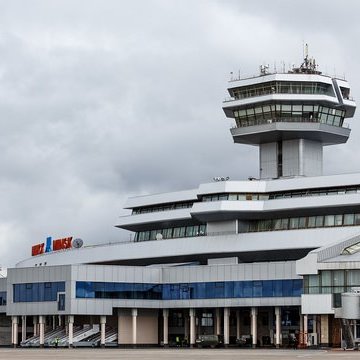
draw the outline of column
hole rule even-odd
[[[221,333],[221,319],[220,308],[216,308],[216,335],[220,335]]]
[[[275,331],[276,335],[275,344],[276,348],[279,348],[281,344],[281,308],[279,307],[275,307]]]
[[[307,346],[308,346],[308,315],[305,315],[303,316],[304,320],[303,319],[304,326],[304,345]]]
[[[168,345],[168,324],[169,310],[167,309],[163,309],[163,343],[164,347],[167,347]]]
[[[252,347],[255,348],[256,348],[257,344],[257,317],[258,311],[257,307],[252,307],[251,310],[251,327],[252,343]]]
[[[12,316],[12,341],[13,347],[17,347],[18,343],[18,316]]]
[[[26,319],[27,321],[26,316],[22,316],[22,342],[26,341],[26,325],[27,327],[26,321]]]
[[[304,344],[304,319],[301,313],[301,309],[300,311],[300,315],[299,330],[299,347],[302,348]]]
[[[314,337],[314,341],[313,345],[317,346],[318,344],[317,323],[317,316],[315,315],[313,315],[313,329]]]
[[[56,317],[54,314],[52,317],[52,329],[55,330],[56,328]]]
[[[106,328],[106,316],[100,316],[100,345],[101,347],[105,347]]]
[[[33,336],[37,336],[38,335],[37,330],[37,316],[33,316]]]
[[[187,346],[188,344],[189,346],[189,317],[187,313],[185,313],[184,316],[184,334]]]
[[[40,315],[39,318],[39,341],[40,347],[44,347],[45,328],[45,316]]]
[[[62,327],[62,316],[60,315],[58,315],[58,321],[59,327]]]
[[[240,333],[240,310],[236,310],[236,338],[239,339],[240,339],[241,334]]]
[[[117,320],[118,326],[118,340],[117,338],[118,347],[121,343],[121,338],[120,334],[121,330],[121,316],[120,309],[118,309],[118,322]]]
[[[229,344],[229,325],[230,309],[228,308],[224,308],[224,345],[226,348]]]
[[[132,309],[132,342],[133,346],[136,346],[137,342],[137,320],[138,310],[136,309]]]
[[[68,346],[71,347],[72,347],[73,343],[73,331],[74,317],[73,315],[69,315],[68,318]]]
[[[322,346],[329,346],[330,341],[329,336],[329,315],[325,314],[321,315],[320,316],[320,339],[319,344]],[[356,334],[359,335],[360,335],[360,334]]]
[[[195,344],[196,331],[195,328],[195,309],[191,308],[190,310],[189,308],[190,324],[190,347],[193,347]]]

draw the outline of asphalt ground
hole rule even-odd
[[[15,359],[38,360],[68,359],[74,360],[111,359],[129,359],[156,360],[169,359],[180,360],[184,359],[199,360],[264,360],[321,359],[319,360],[332,359],[360,359],[360,351],[325,350],[293,350],[271,349],[20,349],[2,348],[0,351],[0,360]]]

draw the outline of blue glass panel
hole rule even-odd
[[[262,296],[265,297],[272,297],[274,296],[273,289],[273,281],[271,280],[267,280],[269,281],[263,281],[262,283],[263,288],[262,289]]]
[[[262,297],[262,281],[253,281],[253,297]]]
[[[253,286],[252,281],[243,281],[243,297],[246,298],[252,298],[253,296]]]

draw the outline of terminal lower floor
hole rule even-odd
[[[276,306],[274,307],[240,307],[149,309],[140,308],[114,309],[113,315],[63,315],[11,316],[11,343],[16,346],[34,340],[33,344],[40,346],[46,346],[55,342],[62,333],[63,339],[63,346],[72,346],[80,341],[80,345],[86,345],[87,335],[93,340],[98,336],[98,346],[105,346],[110,338],[113,345],[126,346],[194,346],[199,345],[197,339],[203,335],[217,335],[222,346],[238,345],[252,347],[291,347],[295,345],[300,347],[317,346],[330,346],[339,347],[341,343],[341,325],[339,319],[334,319],[333,315],[302,315],[299,306]]]

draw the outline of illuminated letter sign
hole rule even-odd
[[[58,239],[53,241],[53,250],[55,251],[60,250],[67,249],[72,247],[72,237],[68,237],[66,238]]]
[[[42,244],[39,244],[32,246],[32,256],[40,255],[40,254],[44,253],[44,243],[40,243]]]

